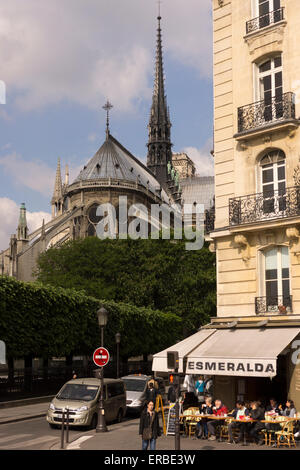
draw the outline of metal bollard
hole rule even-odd
[[[64,449],[64,435],[65,419],[65,410],[62,411],[62,416],[61,433],[61,449]]]
[[[66,415],[66,443],[69,443],[69,408],[67,408]]]

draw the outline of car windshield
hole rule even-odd
[[[123,379],[123,380],[125,383],[126,387],[126,391],[132,391],[139,392],[143,392],[145,388],[147,380],[133,379]]]
[[[64,400],[68,399],[71,400],[89,401],[94,400],[96,396],[99,389],[99,387],[97,386],[81,384],[66,384],[56,398]]]

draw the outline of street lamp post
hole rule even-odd
[[[119,354],[120,348],[121,335],[120,333],[116,333],[115,337],[117,348],[117,378],[119,378],[120,372]]]
[[[106,424],[104,405],[104,387],[103,366],[100,369],[100,398],[98,412],[98,420],[96,430],[96,432],[108,432]],[[98,322],[101,332],[101,347],[105,346],[104,345],[104,329],[107,323],[108,314],[107,310],[102,306],[97,312]]]

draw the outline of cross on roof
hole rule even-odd
[[[106,112],[107,113],[106,126],[106,134],[108,138],[109,132],[109,114],[110,110],[114,107],[113,106],[109,101],[108,99],[106,103],[103,107],[103,108]]]
[[[158,2],[158,17],[161,17],[161,13],[160,15],[161,11],[161,7],[162,1],[160,0],[158,0],[157,4]]]

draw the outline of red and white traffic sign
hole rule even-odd
[[[109,361],[109,357],[110,359],[109,353],[107,349],[103,347],[100,347],[96,349],[93,354],[93,360],[96,365],[100,367],[104,367]]]

